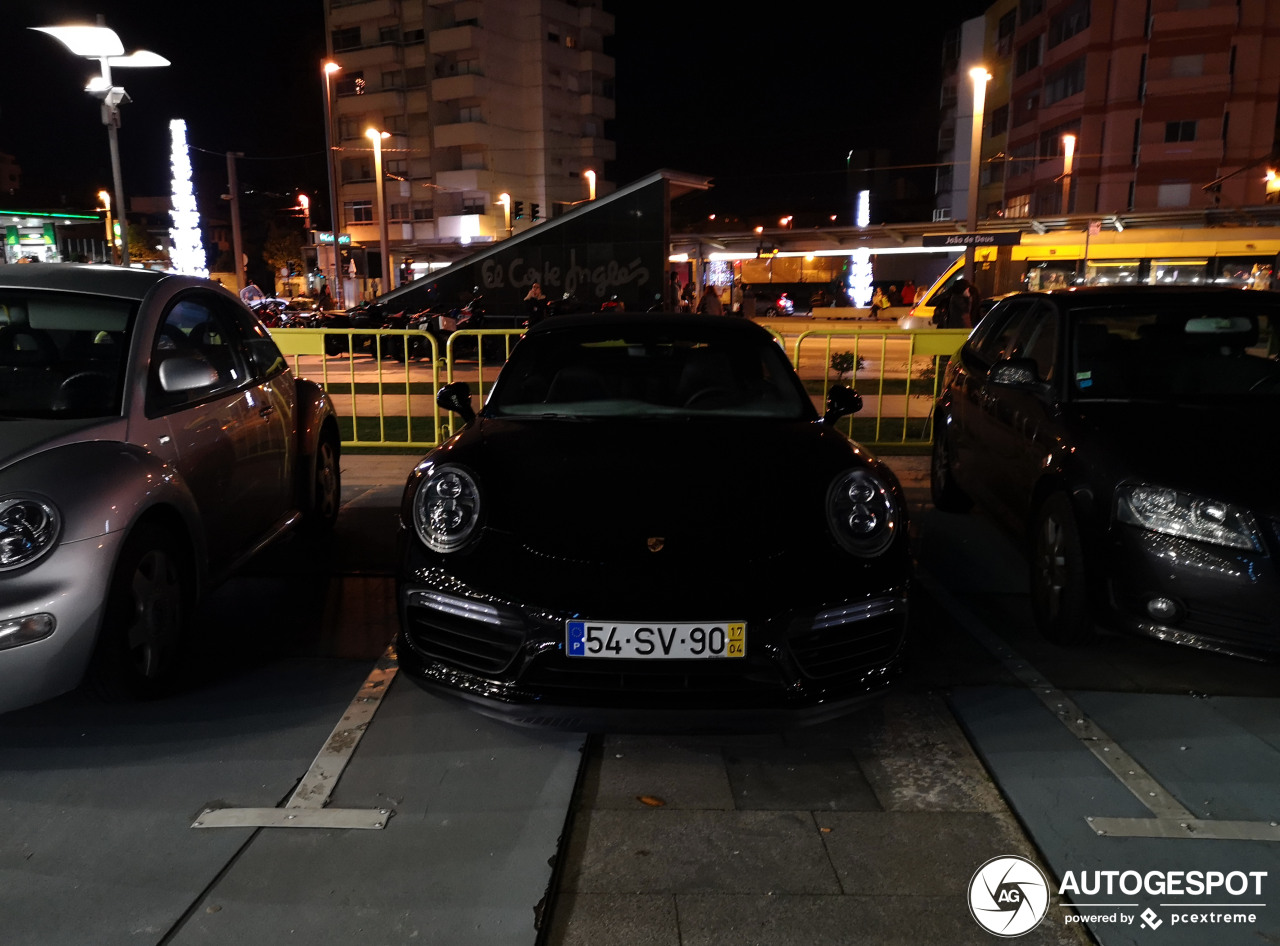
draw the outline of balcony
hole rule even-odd
[[[441,171],[435,175],[435,184],[439,187],[449,190],[474,191],[488,191],[494,188],[494,173],[487,169],[459,169],[461,170]]]
[[[362,70],[371,75],[379,71],[386,71],[399,66],[403,61],[403,49],[400,45],[378,44],[335,52],[334,59],[344,70],[336,74],[335,82],[340,81],[343,74]]]
[[[616,77],[616,63],[612,57],[601,52],[588,50],[578,53],[579,58],[570,67],[599,76],[611,78]]]
[[[1224,74],[1213,75],[1170,77],[1159,79],[1148,78],[1145,87],[1145,96],[1147,101],[1157,98],[1218,94],[1225,95],[1230,92],[1230,77]]]
[[[371,21],[377,18],[392,18],[400,16],[400,0],[331,0],[331,18],[333,26],[340,26]]]
[[[451,124],[436,125],[434,137],[434,147],[441,148],[482,145],[491,146],[497,134],[493,128],[484,122],[460,122]]]
[[[444,240],[450,239],[486,241],[492,241],[499,236],[500,225],[494,216],[485,214],[462,214],[438,217],[436,221],[437,237]]]
[[[478,48],[481,32],[479,28],[471,26],[462,26],[433,31],[429,35],[429,52],[438,55],[447,53],[471,50]]]
[[[487,96],[491,89],[491,83],[485,76],[476,74],[467,74],[431,80],[431,96],[434,101],[447,101],[465,98],[479,98]]]
[[[607,120],[616,118],[616,104],[614,100],[597,95],[586,94],[579,96],[578,107],[577,111],[579,115],[595,115],[602,119]]]
[[[1151,20],[1151,34],[1153,40],[1164,38],[1164,34],[1177,33],[1184,33],[1193,35],[1207,31],[1219,31],[1225,29],[1234,29],[1238,22],[1239,13],[1237,4],[1208,6],[1199,9],[1177,10],[1154,13]]]

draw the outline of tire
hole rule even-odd
[[[1059,493],[1049,496],[1039,508],[1033,521],[1029,545],[1030,563],[1029,577],[1032,609],[1037,627],[1043,637],[1054,643],[1069,645],[1085,643],[1095,636],[1082,550],[1075,514],[1067,495]]]
[[[340,444],[336,435],[328,429],[321,434],[312,463],[307,495],[308,501],[306,521],[309,529],[316,532],[330,532],[336,523],[341,502]]]
[[[157,698],[172,693],[181,678],[189,645],[188,626],[193,613],[195,592],[194,571],[189,551],[159,526],[143,524],[128,538],[113,575],[101,630],[89,674],[93,689],[103,698],[110,700]]]
[[[936,424],[930,468],[930,487],[932,502],[938,511],[958,513],[968,511],[972,505],[971,499],[957,484],[954,477],[952,451],[944,424]]]

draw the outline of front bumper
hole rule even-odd
[[[43,701],[75,688],[80,683],[92,655],[123,533],[115,533],[63,544],[32,567],[15,571],[0,579],[0,623],[38,614],[52,615],[55,626],[52,634],[39,640],[0,650],[0,713]]]
[[[1105,587],[1110,616],[1121,629],[1204,649],[1244,656],[1280,656],[1280,575],[1275,558],[1263,551],[1242,550],[1216,546],[1124,525],[1116,529]]]
[[[901,671],[907,618],[907,580],[855,597],[816,597],[808,590],[796,594],[810,600],[767,611],[747,605],[729,614],[716,604],[691,614],[687,597],[676,607],[657,593],[645,604],[645,614],[586,614],[514,601],[470,587],[442,568],[424,568],[401,580],[398,591],[401,626],[397,650],[402,668],[427,688],[461,697],[485,712],[514,722],[573,730],[748,730],[815,722],[845,713],[881,693]],[[661,659],[570,657],[565,650],[566,624],[570,619],[647,620],[697,620],[715,616],[747,622],[747,647],[743,658]]]

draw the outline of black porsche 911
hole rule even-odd
[[[949,363],[937,407],[931,489],[937,508],[960,512],[974,502],[1026,541],[1032,609],[1042,635],[1058,643],[1082,643],[1102,625],[1197,647],[1246,655],[1280,654],[1280,500],[1276,475],[1280,430],[1279,295],[1272,292],[1183,287],[1124,287],[1014,294],[992,309]]]
[[[884,690],[901,668],[910,576],[905,506],[899,485],[889,469],[835,429],[835,420],[860,408],[860,398],[847,388],[834,388],[821,418],[774,337],[752,322],[723,317],[597,314],[546,319],[519,340],[480,412],[473,413],[464,381],[441,388],[438,401],[466,421],[461,430],[422,459],[408,480],[402,506],[398,653],[402,669],[428,688],[466,698],[482,711],[517,722],[576,730],[752,729],[823,719],[842,714]]]

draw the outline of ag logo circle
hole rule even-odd
[[[1038,867],[1027,859],[1017,856],[1000,856],[987,861],[974,874],[968,887],[968,899],[970,911],[975,921],[987,931],[1001,937],[1018,937],[1034,929],[1046,915],[1050,898],[1048,881]]]

